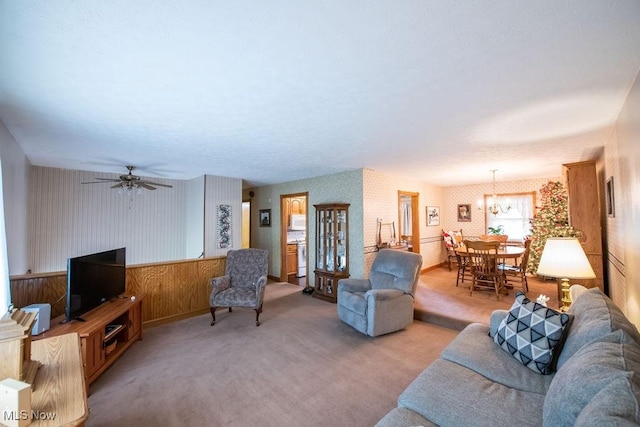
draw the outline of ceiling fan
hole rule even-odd
[[[111,186],[111,188],[117,188],[121,190],[129,190],[127,191],[139,190],[143,188],[150,190],[156,190],[156,187],[161,187],[172,188],[172,185],[157,183],[145,180],[139,176],[131,174],[135,167],[127,164],[128,174],[119,176],[119,179],[103,178],[96,177],[96,181],[86,182],[82,182],[82,184],[107,183],[112,182],[116,182],[117,184]]]

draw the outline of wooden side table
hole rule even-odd
[[[31,358],[43,363],[37,374],[31,400],[32,414],[37,415],[30,425],[37,426],[83,426],[89,414],[79,334],[75,333],[70,333],[31,342]]]

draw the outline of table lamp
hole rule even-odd
[[[565,237],[553,237],[547,239],[541,257],[537,271],[538,275],[561,278],[561,286],[562,294],[560,310],[564,312],[571,306],[571,299],[569,293],[569,279],[592,279],[596,277],[594,272],[578,239]]]

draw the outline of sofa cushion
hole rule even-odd
[[[638,396],[640,392],[636,384],[635,384],[627,378],[616,378],[610,382],[607,386],[600,390],[580,413],[576,419],[575,426],[580,427],[625,426],[638,426],[640,423],[640,409],[638,405]]]
[[[600,339],[586,344],[571,357],[557,372],[550,386],[544,403],[543,416],[544,426],[571,426],[576,423],[578,415],[593,402],[587,412],[592,412],[598,407],[614,406],[621,397],[631,404],[615,410],[621,410],[623,418],[639,421],[638,415],[638,396],[631,390],[637,385],[640,368],[640,346],[624,331],[618,330]],[[601,391],[609,388],[610,393],[603,395]],[[608,422],[600,425],[611,425],[612,418]],[[586,421],[586,414],[582,419]],[[600,396],[596,401],[596,395]]]
[[[405,390],[398,398],[398,406],[410,409],[418,413],[423,417],[438,425],[445,426],[514,426],[542,426],[542,409],[545,395],[517,390],[492,381],[479,374],[456,363],[442,359],[438,359],[422,372]]]
[[[515,301],[507,316],[500,324],[494,338],[495,342],[517,360],[530,369],[541,374],[552,374],[552,364],[554,352],[561,344],[568,324],[570,320],[570,316],[564,313],[560,313],[528,299],[523,292],[517,292]]]
[[[494,337],[501,322],[507,316],[509,312],[506,310],[501,309],[497,309],[492,312],[490,316],[490,328],[489,335],[492,339]]]
[[[616,330],[621,329],[638,342],[640,342],[640,335],[635,327],[612,301],[597,288],[592,288],[580,294],[569,309],[569,313],[573,314],[574,320],[570,326],[561,352],[558,356],[557,363],[558,369],[584,345],[594,340],[607,335]]]
[[[466,327],[441,353],[441,358],[464,366],[491,380],[511,388],[545,395],[553,378],[553,375],[541,375],[529,369],[525,369],[522,364],[494,343],[493,339],[488,334],[489,329],[486,325],[475,323]]]
[[[437,427],[437,426],[417,413],[406,408],[397,407],[389,412],[379,421],[375,425],[375,427],[387,427],[410,426]]]

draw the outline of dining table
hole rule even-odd
[[[496,260],[503,260],[502,263],[506,265],[506,259],[514,259],[513,264],[517,266],[517,259],[523,255],[525,251],[525,247],[513,246],[500,246],[496,254],[490,254],[490,256],[496,258]],[[454,249],[457,254],[462,257],[468,257],[469,253],[467,249],[463,244]],[[511,286],[507,286],[507,289],[511,288]]]
[[[504,247],[500,247],[497,252],[497,254],[489,254],[495,258],[504,259],[518,259],[523,255],[525,251],[525,247],[513,246],[508,246]],[[469,253],[466,247],[460,246],[455,248],[455,252],[461,256],[467,256]]]

